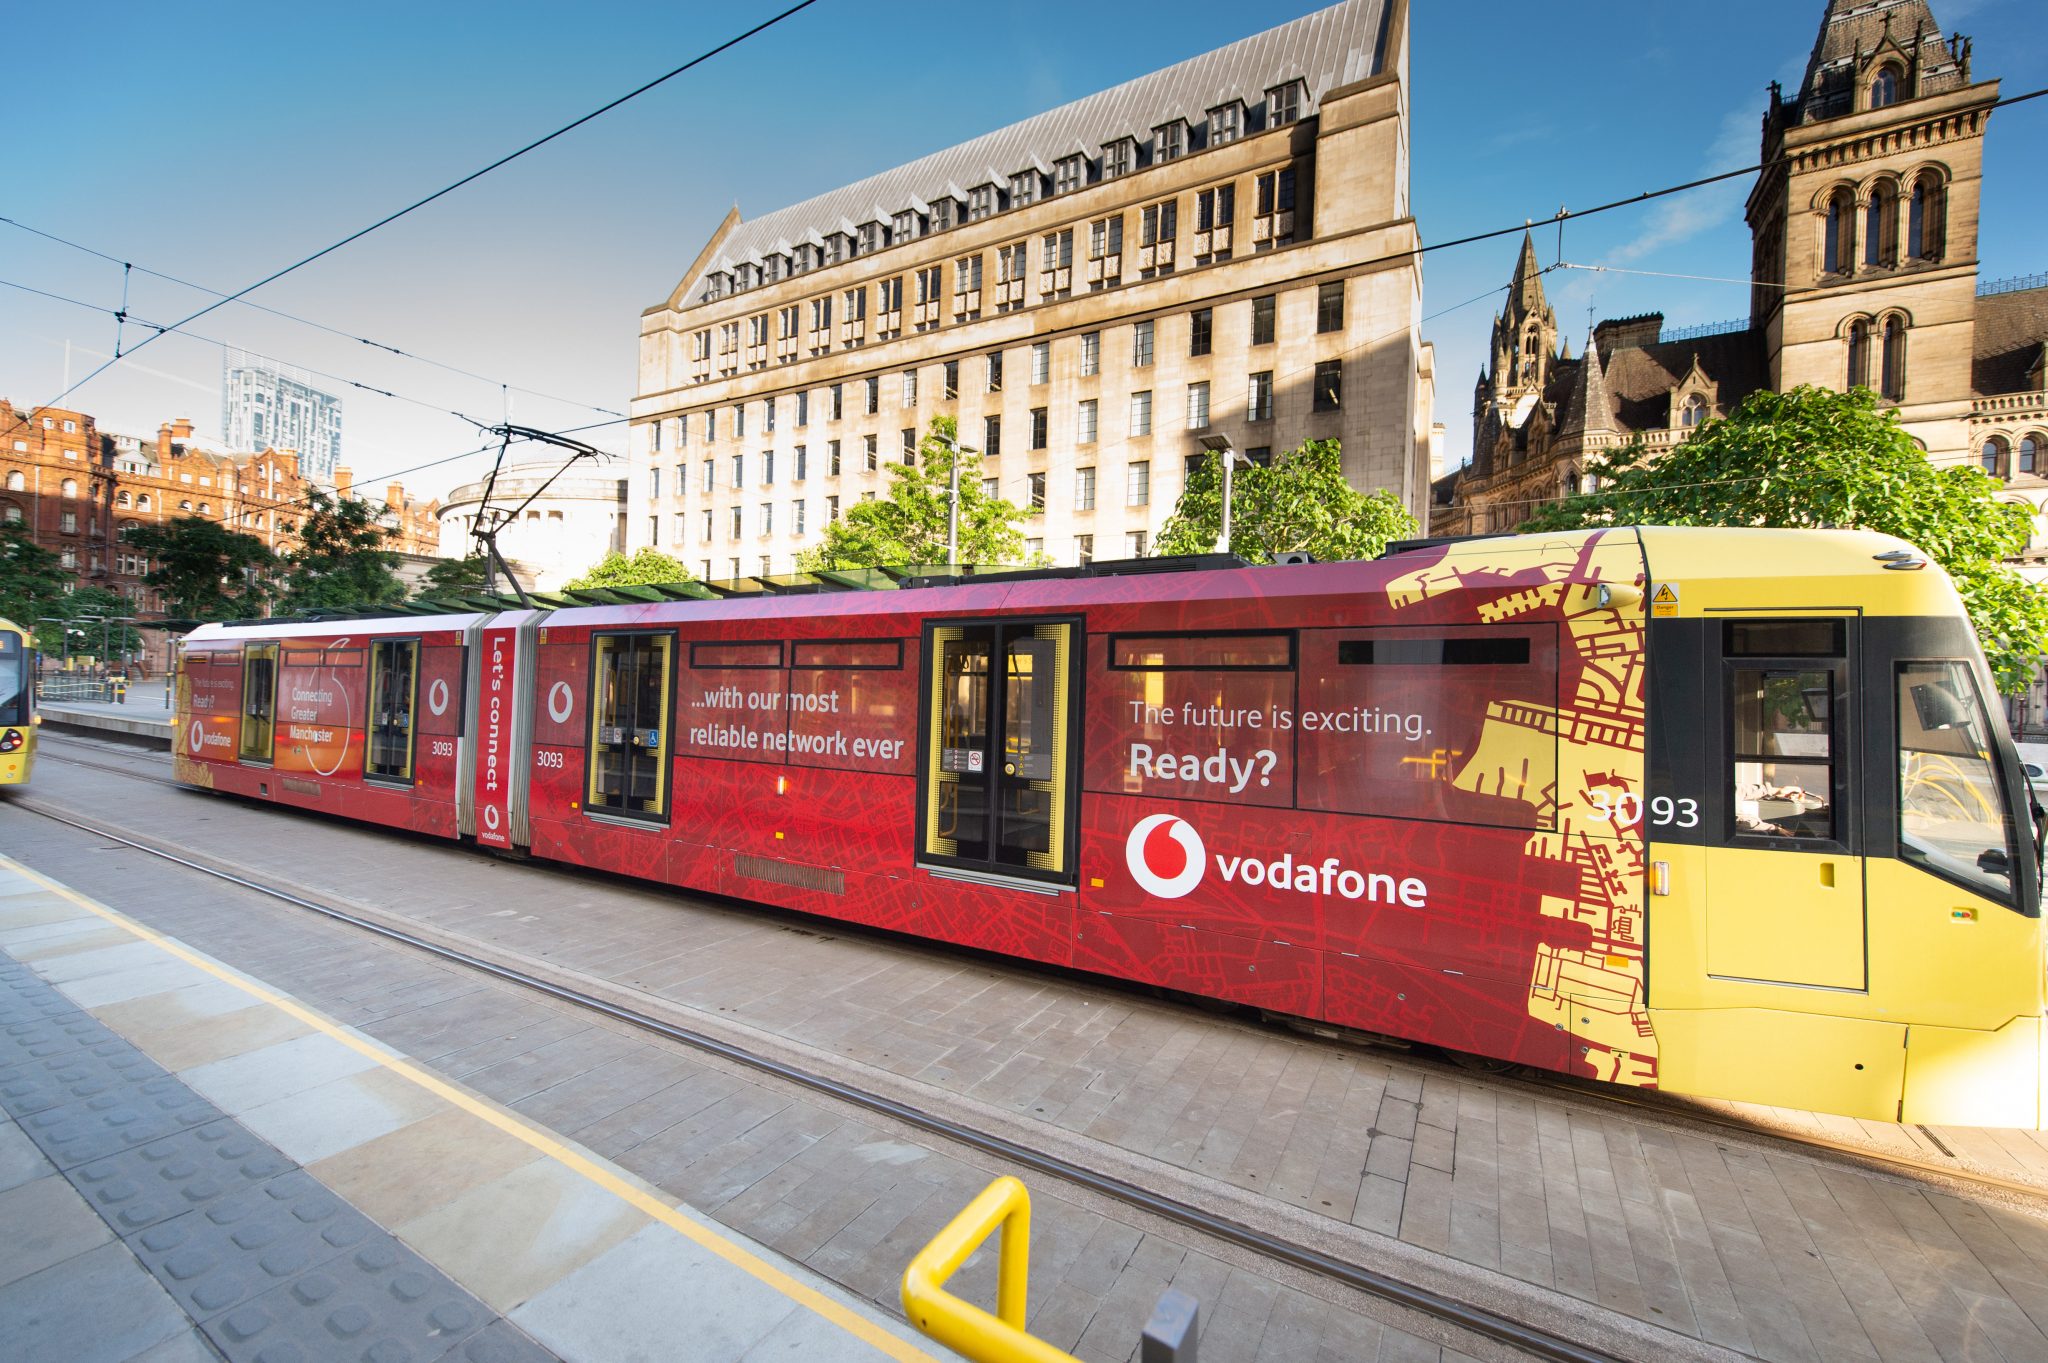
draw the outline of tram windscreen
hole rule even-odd
[[[28,694],[29,676],[25,652],[18,637],[9,634],[0,636],[0,724],[18,725],[27,723],[29,718]]]
[[[1995,898],[2010,901],[2013,896],[2013,825],[1991,746],[1983,702],[1970,667],[1957,661],[1912,661],[1898,665],[1897,716],[1900,747],[1899,801],[1901,854],[1906,859]]]

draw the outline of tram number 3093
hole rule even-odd
[[[1592,809],[1589,816],[1596,822],[1611,822],[1620,827],[1633,827],[1640,823],[1645,811],[1645,801],[1630,792],[1614,795],[1602,791],[1589,793]],[[1647,802],[1650,824],[1656,827],[1696,828],[1700,823],[1698,802],[1694,799],[1657,796]]]

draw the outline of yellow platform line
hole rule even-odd
[[[419,1068],[408,1060],[367,1041],[303,1005],[220,966],[179,943],[2,854],[0,863],[54,894],[196,968],[293,1017],[448,1102],[476,1116],[593,1183],[778,1292],[900,1363],[940,1363],[937,1359],[735,1243],[720,1236],[542,1130]]]

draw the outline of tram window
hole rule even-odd
[[[414,724],[417,698],[418,640],[374,641],[370,650],[371,671],[366,776],[408,782],[413,779],[414,755]]]
[[[743,643],[723,642],[697,642],[690,645],[690,664],[692,668],[777,669],[783,666],[783,646],[780,641]]]
[[[239,755],[245,761],[269,762],[273,755],[278,645],[253,645],[245,651],[243,663],[242,719]]]
[[[1083,752],[1085,787],[1096,791],[1278,807],[1293,803],[1295,738],[1287,722],[1295,709],[1294,634],[1286,631],[1265,632],[1097,636],[1089,641],[1091,682],[1087,692],[1089,742]]]
[[[670,635],[600,635],[593,637],[594,654],[591,753],[587,808],[641,818],[664,819],[668,809],[668,735],[666,721],[673,643]]]
[[[9,633],[0,633],[0,724],[17,725],[28,723],[28,703],[27,670],[24,664],[25,654],[19,636]]]
[[[1730,657],[1810,657],[1837,658],[1845,656],[1844,623],[1841,619],[1793,619],[1789,620],[1735,621],[1727,622],[1726,655]]]
[[[1840,673],[1832,668],[1733,667],[1729,674],[1733,746],[1731,779],[1735,834],[1808,840],[1836,840],[1833,705]]]
[[[789,686],[787,749],[792,765],[911,775],[916,771],[915,717],[916,687],[915,677],[906,667],[904,641],[900,639],[804,641],[792,644]]]
[[[1301,631],[1300,699],[1293,718],[1298,744],[1297,804],[1305,809],[1511,828],[1553,828],[1558,774],[1558,655],[1555,625],[1465,627],[1452,630],[1409,627]]]
[[[1294,639],[1289,632],[1234,635],[1229,634],[1113,636],[1110,649],[1110,667],[1116,669],[1162,670],[1291,669],[1294,664]]]
[[[1915,661],[1898,664],[1897,718],[1900,747],[1899,798],[1901,855],[1907,860],[1986,895],[2010,902],[2013,896],[2012,824],[1989,744],[1982,700],[1969,667],[1956,661]]]
[[[985,767],[991,702],[991,639],[988,631],[977,630],[969,634],[943,627],[934,634],[940,657],[934,680],[937,714],[933,717],[938,787],[932,817],[931,849],[945,855],[977,860],[990,860],[988,829],[989,777]]]

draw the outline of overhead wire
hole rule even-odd
[[[130,354],[212,312],[290,274],[471,183],[773,27],[814,4],[818,0],[799,0],[794,4],[657,77],[431,193],[242,288],[149,335],[129,350]],[[100,365],[47,402],[18,415],[14,429],[26,424],[35,412],[55,405],[121,361],[119,355]]]

